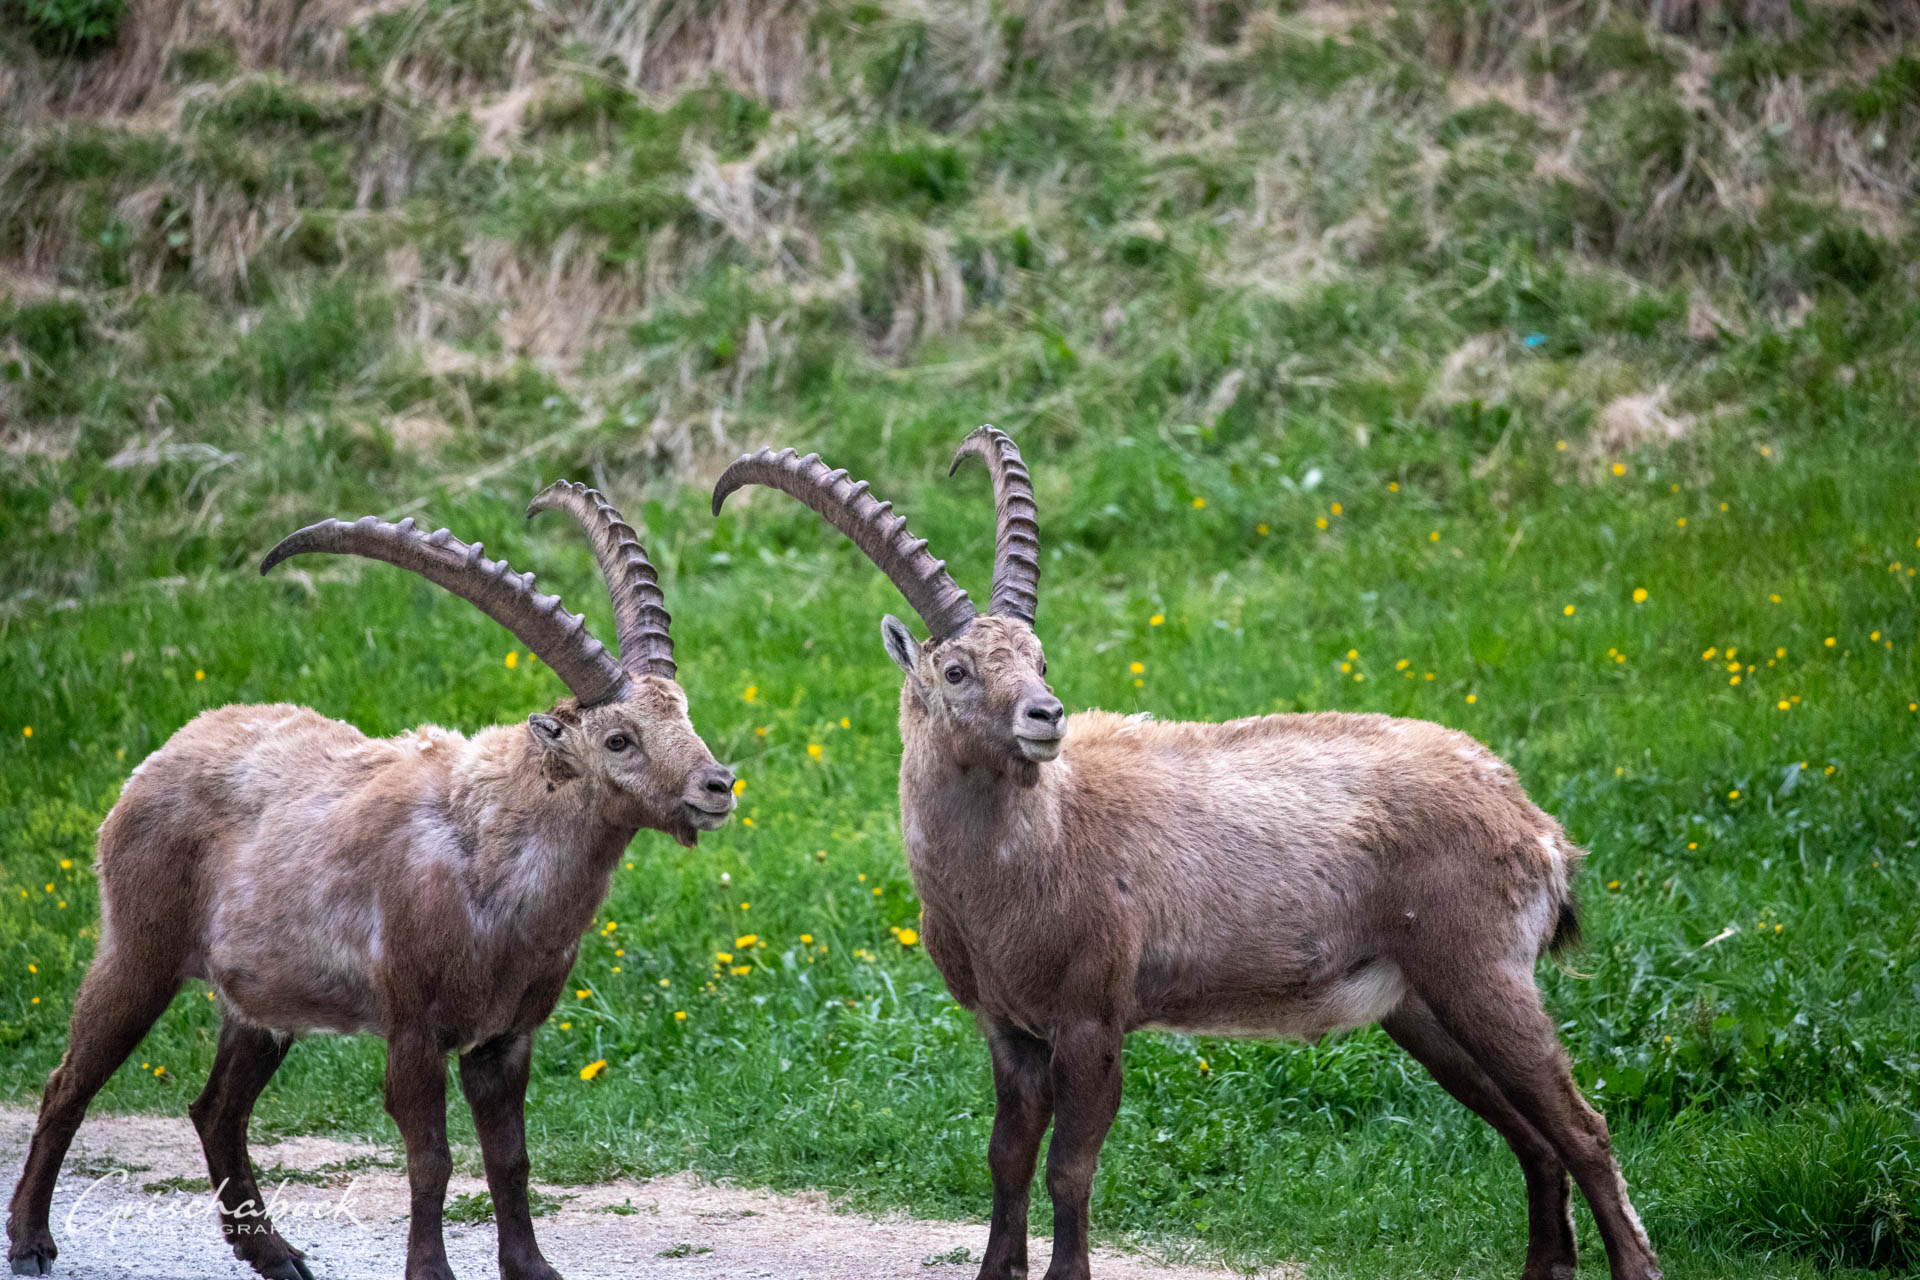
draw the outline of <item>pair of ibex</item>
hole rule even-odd
[[[1030,478],[1011,439],[982,426],[959,449],[989,467],[999,520],[991,605],[984,616],[868,485],[789,450],[743,456],[717,482],[713,509],[746,483],[783,489],[840,529],[891,578],[931,632],[923,644],[895,617],[883,620],[884,647],[906,676],[900,702],[902,826],[931,956],[958,1002],[976,1011],[990,1046],[998,1104],[988,1153],[994,1196],[982,1280],[1026,1277],[1028,1191],[1046,1128],[1055,1242],[1046,1280],[1088,1277],[1088,1204],[1098,1151],[1120,1104],[1122,1038],[1141,1026],[1211,1034],[1309,1037],[1379,1021],[1446,1089],[1500,1132],[1523,1166],[1530,1225],[1524,1280],[1567,1280],[1576,1267],[1568,1172],[1592,1207],[1615,1280],[1651,1280],[1659,1267],[1622,1184],[1604,1122],[1579,1094],[1534,982],[1535,962],[1577,931],[1569,879],[1582,852],[1523,794],[1509,766],[1466,735],[1425,722],[1333,712],[1175,725],[1095,711],[1064,717],[1033,627],[1040,567]],[[300,1032],[374,1032],[387,1038],[386,1102],[405,1143],[411,1198],[407,1277],[446,1280],[441,1208],[451,1165],[445,1133],[444,1055],[456,1051],[497,1216],[501,1273],[510,1280],[550,1280],[529,1219],[523,1112],[533,1031],[553,1010],[621,852],[639,828],[662,829],[688,845],[729,816],[733,781],[690,726],[655,575],[633,531],[596,491],[561,482],[531,504],[572,514],[590,536],[615,607],[619,662],[525,577],[447,535],[367,520],[311,525],[274,547],[262,569],[309,551],[365,555],[413,570],[478,606],[553,668],[574,695],[522,725],[464,736],[428,727],[379,742],[297,706],[229,707],[198,717],[134,772],[100,832],[101,946],[76,1000],[68,1054],[50,1079],[8,1224],[13,1271],[45,1275],[56,1253],[47,1220],[56,1173],[89,1101],[190,976],[212,983],[225,1015],[210,1083],[192,1108],[234,1253],[273,1280],[311,1280],[305,1261],[262,1217],[245,1135],[252,1104]]]

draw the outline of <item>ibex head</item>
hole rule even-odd
[[[690,847],[700,832],[722,826],[734,807],[733,773],[717,762],[690,723],[685,696],[676,681],[669,624],[655,573],[632,529],[598,492],[563,480],[540,492],[527,514],[558,508],[573,516],[590,538],[613,604],[620,654],[618,661],[586,629],[584,617],[565,612],[558,597],[535,592],[533,574],[515,574],[505,562],[485,559],[480,544],[465,544],[444,529],[426,534],[410,518],[393,525],[368,516],[350,524],[330,519],[289,534],[262,560],[262,574],[292,555],[320,552],[360,555],[410,569],[461,597],[504,626],[557,674],[573,695],[547,712],[529,716],[527,733],[550,777],[583,783],[583,798],[598,818],[618,826],[661,830]]]
[[[713,507],[717,515],[727,495],[750,482],[777,488],[803,502],[850,538],[887,574],[930,629],[927,643],[917,642],[904,623],[889,614],[882,622],[883,642],[932,724],[943,727],[967,755],[1022,765],[1025,773],[1058,755],[1064,734],[1063,707],[1045,682],[1046,659],[1033,627],[1039,575],[1038,532],[1030,478],[1012,439],[989,425],[971,432],[956,454],[950,474],[970,455],[983,458],[993,479],[998,519],[995,565],[989,613],[983,616],[903,520],[843,470],[831,470],[817,456],[764,450],[735,461],[716,483]]]

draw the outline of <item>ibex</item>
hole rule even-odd
[[[294,532],[265,556],[262,573],[298,553],[342,553],[382,560],[422,575],[499,621],[558,675],[573,695],[521,725],[487,728],[470,739],[429,725],[379,741],[300,706],[230,706],[201,714],[134,770],[98,835],[101,941],[74,1003],[68,1052],[49,1080],[7,1225],[14,1274],[47,1275],[57,1252],[47,1221],[57,1172],[90,1100],[191,976],[211,983],[223,1013],[211,1079],[190,1109],[219,1199],[221,1228],[238,1257],[272,1280],[312,1280],[304,1258],[265,1217],[245,1139],[252,1106],[300,1033],[374,1033],[386,1038],[385,1103],[404,1141],[411,1198],[406,1270],[409,1280],[451,1280],[442,1240],[443,1199],[451,1167],[445,1127],[445,1054],[456,1051],[498,1223],[500,1273],[509,1280],[557,1280],[533,1238],[523,1115],[533,1033],[555,1006],[623,850],[641,827],[666,832],[688,846],[725,822],[734,805],[733,775],[715,760],[688,720],[657,578],[632,530],[596,491],[562,481],[540,492],[529,509],[567,512],[588,532],[615,609],[618,662],[551,595],[449,534],[364,518],[351,524],[328,520]]]
[[[902,670],[900,809],[908,863],[924,908],[923,943],[957,1001],[976,1011],[990,1048],[998,1104],[988,1153],[994,1200],[981,1280],[1026,1276],[1028,1190],[1044,1131],[1054,1124],[1045,1177],[1055,1216],[1049,1280],[1087,1278],[1088,1206],[1098,1152],[1120,1103],[1122,1038],[1136,1028],[1309,1039],[1376,1022],[1508,1142],[1524,1170],[1530,1225],[1525,1280],[1566,1280],[1576,1267],[1568,1170],[1592,1206],[1616,1280],[1652,1280],[1658,1264],[1625,1192],[1603,1119],[1581,1098],[1534,981],[1536,960],[1574,940],[1578,925],[1568,882],[1583,852],[1522,791],[1511,768],[1468,736],[1430,723],[1364,714],[1269,715],[1222,723],[1159,723],[1097,711],[1063,717],[1034,628],[1040,548],[1030,477],[1011,439],[988,426],[967,437],[953,463],[978,455],[991,473],[999,522],[990,607],[985,616],[868,485],[790,450],[742,456],[717,481],[713,509],[749,482],[779,488],[808,506],[857,544],[901,591],[931,632],[922,644],[893,616],[881,624],[885,649]]]

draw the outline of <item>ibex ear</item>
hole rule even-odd
[[[560,721],[552,716],[542,713],[532,713],[527,720],[529,736],[536,746],[550,752],[560,751],[564,749],[564,727]]]
[[[884,616],[881,627],[884,646],[889,656],[909,678],[917,681],[920,646],[906,626],[896,617],[891,614]]]
[[[542,768],[549,781],[549,790],[555,780],[568,780],[578,775],[577,763],[565,740],[565,725],[557,717],[542,713],[533,713],[527,718],[528,737],[541,752]]]

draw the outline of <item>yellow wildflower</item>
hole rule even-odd
[[[900,944],[904,947],[911,947],[917,944],[919,936],[916,930],[912,928],[901,928],[896,931],[896,936]]]
[[[1568,616],[1573,616],[1576,610],[1576,606],[1571,603],[1563,607],[1563,615]]]
[[[817,743],[809,743],[807,747],[807,753],[810,758],[817,760],[821,758],[823,753],[823,749],[821,745]]]
[[[1206,501],[1204,497],[1196,496],[1192,501],[1193,508],[1197,510],[1202,509],[1206,506]]]
[[[590,1081],[597,1077],[607,1067],[606,1059],[598,1059],[583,1067],[580,1071],[580,1078],[584,1081]]]
[[[1648,591],[1643,587],[1636,587],[1632,594],[1632,599],[1635,604],[1644,603],[1648,597]]]
[[[759,940],[757,934],[749,933],[737,936],[735,947],[742,950],[756,946]]]
[[[1165,616],[1159,613],[1155,613],[1149,619],[1149,625],[1155,627],[1163,625]]]
[[[1132,674],[1139,675],[1144,673],[1145,668],[1143,662],[1135,660],[1129,664],[1129,669]]]
[[[683,1010],[675,1011],[674,1016],[676,1022],[684,1022],[687,1018],[687,1013]]]
[[[510,650],[505,656],[504,663],[505,668],[510,670],[516,668],[518,664],[518,654],[516,650]]]

